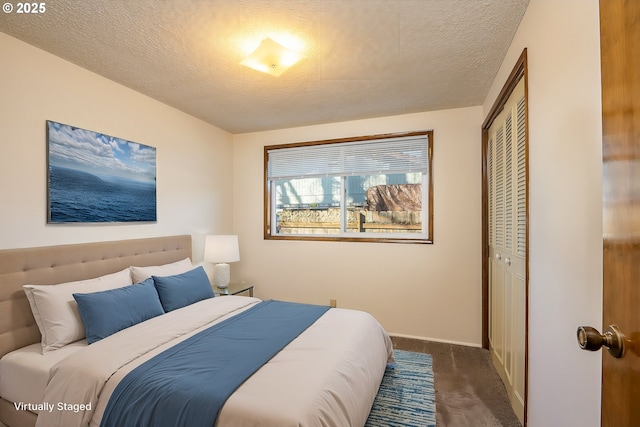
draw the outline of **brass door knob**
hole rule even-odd
[[[625,349],[624,340],[624,336],[616,325],[609,325],[604,334],[600,334],[597,329],[589,326],[580,326],[577,330],[577,338],[580,348],[584,350],[595,351],[599,350],[603,346],[605,346],[613,357],[619,358],[623,357]]]

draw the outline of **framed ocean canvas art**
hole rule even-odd
[[[155,222],[157,218],[156,187],[156,148],[146,145],[52,121],[47,121],[48,177],[48,223],[80,223]]]

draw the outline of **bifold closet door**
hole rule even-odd
[[[526,110],[523,78],[521,79],[502,110],[489,129],[487,153],[488,173],[488,208],[490,317],[489,330],[490,348],[494,364],[504,382],[515,412],[522,422],[524,417],[525,390],[526,290],[526,221],[527,217],[526,176]]]

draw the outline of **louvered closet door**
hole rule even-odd
[[[489,258],[490,323],[489,336],[493,361],[504,382],[515,412],[522,422],[524,417],[526,282],[526,129],[524,86],[522,78],[502,111],[490,127],[487,151],[488,162],[489,216]]]

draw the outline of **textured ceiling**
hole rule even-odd
[[[10,35],[190,114],[232,133],[239,133],[409,113],[481,105],[530,0],[140,0],[54,0],[46,3],[46,13],[26,15],[0,13],[0,31]],[[288,37],[297,39],[296,49],[304,51],[305,58],[278,78],[257,72],[238,64],[267,35],[278,41]]]

